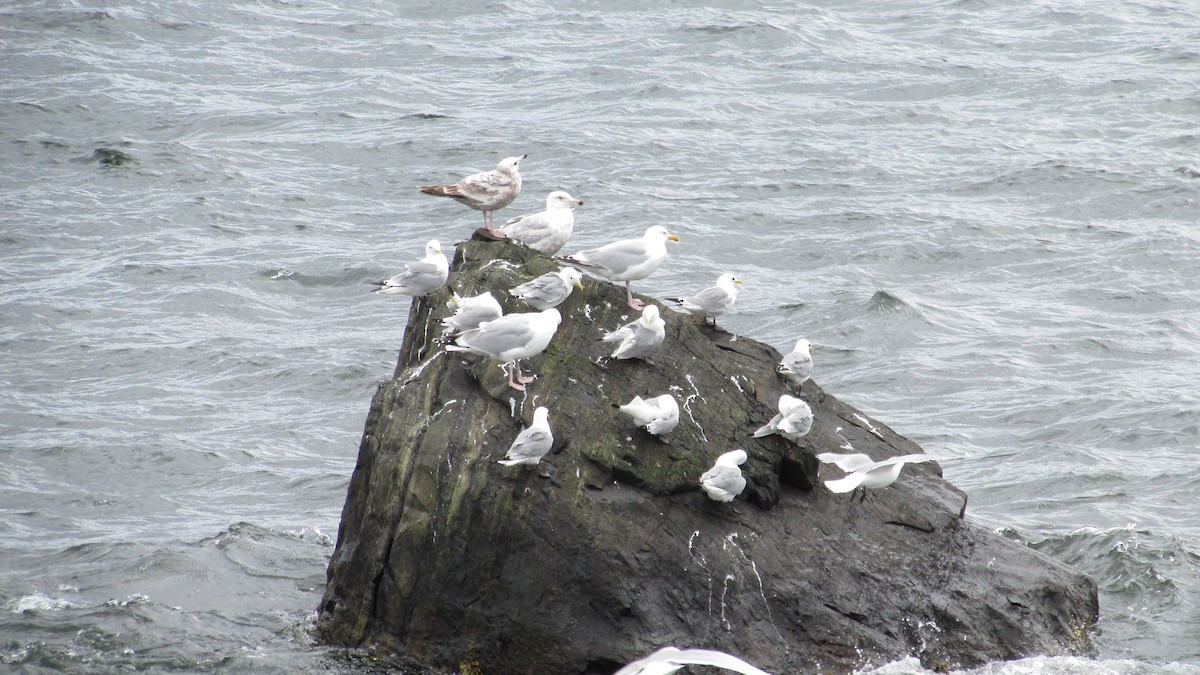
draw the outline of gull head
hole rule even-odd
[[[528,156],[523,154],[523,155],[505,158],[497,166],[497,170],[503,173],[515,174],[518,170],[520,162]]]
[[[546,201],[546,210],[563,209],[570,209],[574,206],[580,206],[584,203],[582,199],[578,199],[571,197],[566,191],[554,191],[549,194]]]
[[[671,234],[664,226],[656,225],[647,229],[644,234],[644,238],[648,240],[655,240],[664,242],[668,240],[677,242],[680,240],[678,236]]]
[[[744,283],[741,279],[737,278],[733,273],[725,273],[718,278],[716,285],[721,288],[731,291],[731,292],[735,290],[735,285]]]
[[[660,309],[655,305],[651,304],[646,306],[645,306],[642,312],[641,322],[646,326],[652,326],[660,320]]]
[[[548,407],[540,406],[535,409],[533,419],[532,426],[548,426]]]
[[[716,460],[716,465],[735,467],[745,463],[748,458],[746,451],[741,449],[737,449],[723,454]]]
[[[803,338],[798,340],[792,352],[809,353],[813,353],[813,348],[809,340]]]
[[[426,244],[426,255],[429,256],[438,255],[443,253],[439,240],[433,239]]]
[[[780,397],[778,404],[778,408],[781,413],[786,416],[795,411],[808,407],[807,403],[796,397],[785,394]]]
[[[578,270],[572,267],[565,267],[557,273],[559,277],[569,284],[577,288],[582,289],[582,275]]]

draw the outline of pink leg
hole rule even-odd
[[[519,360],[514,362],[516,373],[516,377],[517,381],[523,384],[527,384],[532,382],[537,378],[533,376],[523,376],[521,372]]]
[[[494,218],[493,212],[484,211],[484,221],[485,219],[484,229],[486,233],[496,239],[502,240],[507,239],[507,236],[502,232],[493,228]]]
[[[526,387],[522,384],[517,383],[514,379],[514,374],[513,369],[508,369],[509,377],[509,381],[508,383],[511,388],[518,391],[525,391]]]
[[[626,285],[628,306],[637,311],[641,311],[644,307],[644,303],[641,301],[633,298],[631,288],[631,284],[627,280]]]

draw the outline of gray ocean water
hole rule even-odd
[[[0,581],[0,672],[354,672],[365,662],[313,644],[311,630],[371,395],[392,372],[409,300],[368,294],[365,282],[392,274],[436,236],[449,248],[482,222],[478,212],[415,193],[416,184],[451,181],[523,152],[524,193],[502,216],[535,211],[554,188],[583,198],[569,252],[666,224],[683,238],[664,267],[637,289],[659,297],[701,288],[727,270],[748,281],[726,327],[785,349],[802,335],[816,343],[817,382],[921,444],[970,497],[969,518],[1094,576],[1102,591],[1096,655],[988,665],[974,673],[1200,673],[1200,297],[1200,5],[1182,0],[956,0],[873,2],[540,2],[11,0],[0,7]],[[862,672],[921,673],[915,659],[863,665]]]

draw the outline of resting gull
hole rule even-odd
[[[509,205],[519,194],[521,187],[521,177],[518,170],[520,162],[525,159],[527,155],[506,158],[500,162],[495,170],[473,174],[462,179],[456,184],[418,186],[418,190],[423,193],[438,196],[448,197],[475,210],[482,211],[484,216],[484,229],[497,238],[504,238],[503,234],[492,228],[493,212]]]
[[[747,482],[738,466],[748,461],[746,450],[738,449],[725,453],[719,457],[713,467],[703,474],[700,478],[701,487],[712,500],[720,502],[730,502],[744,490]]]
[[[799,339],[793,350],[784,356],[779,363],[777,371],[784,380],[788,387],[793,389],[799,394],[802,384],[810,378],[813,369],[812,346],[808,339]]]
[[[553,436],[548,421],[548,409],[543,406],[535,409],[532,423],[520,432],[507,451],[506,458],[498,461],[507,466],[522,464],[535,465],[550,451],[553,443]]]
[[[670,233],[660,224],[647,229],[642,237],[614,242],[597,248],[585,250],[559,259],[583,268],[588,271],[615,282],[625,281],[628,305],[635,310],[643,309],[643,302],[632,297],[631,281],[644,279],[653,274],[667,257],[666,240],[679,241],[679,237]]]
[[[737,285],[744,282],[731,274],[727,273],[721,275],[715,284],[693,295],[682,298],[666,298],[678,304],[675,311],[702,317],[705,323],[711,318],[713,327],[716,327],[716,317],[727,313],[736,301],[738,292]]]
[[[657,352],[665,337],[665,323],[660,316],[660,311],[657,305],[646,305],[640,318],[604,335],[603,340],[607,342],[621,342],[612,354],[612,358],[623,359],[645,358]]]
[[[509,290],[510,295],[519,298],[538,310],[542,310],[558,306],[568,298],[574,288],[582,288],[582,275],[577,269],[567,267],[554,272],[547,273],[533,280],[517,286]]]
[[[646,399],[636,396],[628,403],[619,407],[619,411],[631,417],[635,425],[646,428],[651,434],[658,435],[669,433],[676,427],[679,421],[679,407],[675,398],[670,394],[664,394],[659,396]]]
[[[510,240],[519,242],[546,255],[554,256],[565,244],[573,231],[574,216],[572,207],[582,205],[584,200],[574,198],[565,191],[555,191],[550,193],[546,200],[546,209],[541,212],[510,219],[498,229]]]
[[[813,423],[813,414],[809,404],[798,398],[785,394],[780,397],[778,404],[778,413],[765,425],[754,432],[753,436],[757,438],[775,434],[795,443],[810,431]]]
[[[495,320],[503,315],[502,307],[489,291],[478,295],[464,298],[455,293],[446,304],[449,309],[454,310],[454,314],[441,320],[446,334],[474,329],[482,322]]]
[[[562,318],[557,309],[551,308],[540,312],[528,313],[515,313],[482,323],[476,328],[465,331],[453,338],[455,344],[446,344],[447,351],[465,352],[482,355],[512,365],[509,371],[509,386],[519,391],[525,391],[525,385],[535,378],[522,376],[519,361],[542,352],[553,337]]]
[[[421,260],[407,263],[405,271],[383,281],[374,283],[380,287],[374,291],[385,294],[401,294],[416,297],[424,296],[440,288],[446,283],[449,273],[449,263],[442,251],[439,240],[430,240],[426,245],[426,255]]]

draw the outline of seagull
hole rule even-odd
[[[406,263],[406,270],[386,280],[372,283],[378,286],[374,291],[384,294],[400,294],[416,297],[426,296],[446,284],[449,273],[449,263],[442,251],[439,241],[435,239],[428,242],[425,248],[426,256],[418,261]]]
[[[535,409],[532,423],[521,431],[511,445],[504,459],[497,461],[503,465],[510,466],[521,464],[537,465],[541,459],[550,451],[553,443],[553,436],[548,421],[548,409],[542,406]]]
[[[627,293],[627,302],[631,308],[640,311],[643,307],[642,301],[633,298],[630,281],[646,279],[655,272],[667,257],[666,240],[679,241],[679,237],[670,233],[664,226],[656,225],[647,229],[641,238],[621,240],[597,248],[585,250],[557,259],[570,263],[614,282],[625,282]]]
[[[789,388],[794,388],[798,394],[803,383],[809,379],[813,368],[813,361],[812,356],[813,348],[808,339],[799,339],[792,351],[784,356],[779,363],[777,371]]]
[[[454,310],[454,314],[442,320],[441,324],[445,327],[444,334],[469,330],[476,328],[482,322],[495,320],[504,314],[499,302],[488,291],[475,296],[463,298],[456,291],[446,304],[449,309]]]
[[[505,235],[492,228],[493,212],[507,206],[517,198],[521,188],[521,178],[518,169],[520,163],[527,155],[506,158],[500,162],[495,170],[473,174],[462,179],[456,184],[417,186],[420,192],[436,196],[448,197],[475,210],[482,211],[484,216],[484,227],[487,232],[497,238],[503,239]]]
[[[736,657],[720,651],[699,649],[688,649],[682,650],[669,646],[661,649],[645,657],[628,664],[613,675],[670,675],[689,665],[711,666],[739,673],[743,675],[770,675],[770,674]]]
[[[702,317],[705,323],[712,317],[712,325],[716,327],[716,317],[724,314],[730,310],[735,302],[738,294],[737,285],[745,283],[731,274],[727,273],[721,275],[714,286],[709,287],[691,296],[680,298],[666,298],[679,304],[675,311]]]
[[[519,391],[525,391],[525,385],[533,381],[534,377],[523,377],[519,361],[541,353],[553,337],[561,321],[561,315],[557,309],[551,308],[540,312],[528,313],[515,313],[482,323],[476,328],[462,332],[453,338],[454,344],[447,344],[445,349],[449,351],[466,352],[485,356],[514,366],[509,372],[509,387]]]
[[[642,311],[641,317],[612,332],[606,333],[602,339],[606,342],[621,342],[612,354],[612,358],[621,359],[645,358],[657,352],[665,337],[665,322],[661,319],[658,305],[647,305]]]
[[[677,425],[679,421],[679,408],[676,399],[670,394],[664,394],[657,397],[646,399],[636,396],[628,403],[619,407],[619,411],[631,417],[636,426],[645,427],[651,434],[660,435],[671,432]]]
[[[572,206],[583,206],[583,200],[574,198],[565,191],[554,191],[547,196],[545,211],[510,219],[498,229],[510,240],[519,242],[546,255],[553,256],[565,245],[573,230],[574,216]]]
[[[810,431],[813,423],[813,414],[811,408],[801,399],[785,394],[780,397],[778,404],[778,413],[765,425],[754,432],[753,436],[757,438],[769,435],[776,434],[792,442],[797,442]]]
[[[746,485],[746,480],[742,475],[739,466],[747,461],[748,457],[745,450],[739,449],[724,454],[719,457],[713,467],[703,474],[700,478],[701,487],[712,500],[720,502],[730,502],[743,491]]]
[[[934,460],[932,456],[922,453],[898,456],[878,461],[872,460],[869,456],[859,453],[846,454],[834,453],[821,453],[815,456],[823,463],[833,463],[848,474],[840,479],[824,481],[830,492],[839,493],[850,492],[861,487],[863,491],[860,501],[865,500],[867,488],[873,489],[887,487],[896,481],[904,465],[908,463],[918,463]]]
[[[554,272],[547,273],[531,281],[517,286],[509,290],[509,294],[522,300],[539,310],[556,307],[567,299],[574,288],[582,288],[582,274],[574,268],[567,267]]]

